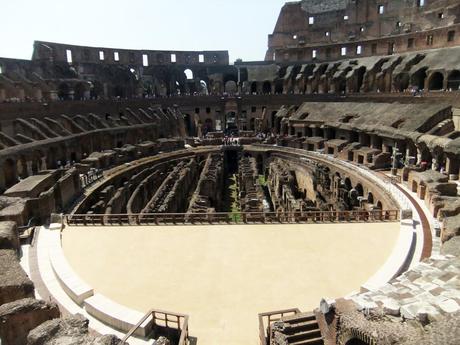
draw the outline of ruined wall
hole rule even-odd
[[[273,33],[269,37],[268,51],[265,60],[288,61],[329,61],[351,56],[353,57],[383,55],[450,46],[454,46],[460,43],[459,36],[454,34],[458,27],[459,4],[455,1],[450,0],[438,1],[382,1],[368,0],[363,2],[345,1],[338,1],[320,2],[312,0],[307,0],[299,2],[288,3],[283,6]],[[346,48],[345,54],[341,48]]]

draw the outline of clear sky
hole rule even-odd
[[[230,61],[240,58],[246,61],[263,60],[267,46],[267,34],[272,33],[281,8],[286,0],[103,0],[3,0],[1,5],[0,36],[0,57],[31,59],[33,40],[39,40],[80,45],[138,49],[193,50],[230,50]]]

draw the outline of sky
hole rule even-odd
[[[230,50],[230,62],[240,58],[246,61],[263,60],[267,46],[267,35],[272,33],[281,8],[287,0],[121,0],[2,0],[0,27],[0,57],[30,59],[32,55],[33,41],[38,40],[79,45],[118,48],[156,50]]]

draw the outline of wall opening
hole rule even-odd
[[[432,74],[429,82],[429,90],[433,90],[434,91],[443,89],[443,83],[444,79],[443,74],[439,72],[436,72]]]
[[[422,89],[424,89],[425,81],[425,80],[427,76],[426,72],[427,68],[423,68],[414,73],[411,78],[411,84],[421,90]]]
[[[72,51],[68,49],[66,51],[66,58],[68,63],[71,64],[73,62],[72,57]]]
[[[143,66],[145,67],[149,66],[148,54],[147,56],[147,54],[143,54],[142,56]]]
[[[270,94],[272,90],[271,83],[269,81],[265,81],[263,84],[262,88],[263,94]]]
[[[451,90],[456,91],[460,89],[460,72],[459,70],[455,70],[451,72],[448,77],[448,81],[447,86],[449,90]]]
[[[184,72],[185,75],[187,80],[193,80],[193,71],[189,69],[186,69]]]

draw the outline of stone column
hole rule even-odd
[[[27,171],[28,176],[30,176],[34,175],[32,166],[33,164],[33,162],[31,161],[26,161]]]

